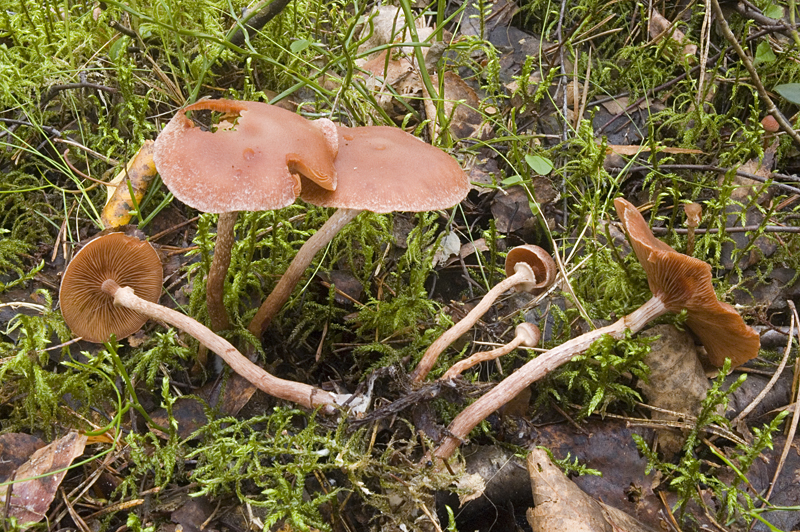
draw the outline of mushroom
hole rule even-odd
[[[273,290],[261,306],[248,327],[251,333],[260,337],[276,314],[289,298],[295,286],[317,253],[329,243],[342,227],[364,210],[380,213],[399,211],[419,212],[448,208],[461,201],[469,190],[469,183],[458,163],[451,156],[396,127],[376,126],[350,128],[338,125],[338,154],[336,158],[337,188],[331,191],[313,183],[303,183],[300,198],[314,205],[338,209],[309,240],[305,242]]]
[[[693,254],[695,242],[695,230],[700,224],[702,216],[702,206],[698,203],[693,202],[683,205],[687,220],[687,237],[686,254],[690,256]]]
[[[156,140],[154,158],[158,170],[165,185],[180,201],[202,212],[219,213],[215,250],[207,281],[207,307],[213,330],[229,329],[228,315],[223,302],[223,287],[230,261],[231,248],[235,239],[234,227],[239,209],[253,211],[278,209],[292,204],[301,190],[300,174],[324,188],[333,189],[336,185],[336,173],[334,165],[337,138],[334,124],[326,119],[311,121],[282,108],[258,102],[223,100],[204,100],[188,106],[176,113]],[[216,132],[202,130],[185,114],[190,111],[215,111],[236,117],[232,122],[222,122]]]
[[[553,283],[557,272],[557,268],[551,256],[543,248],[532,245],[523,245],[513,248],[507,255],[505,265],[507,278],[494,286],[466,316],[443,334],[428,348],[412,374],[411,379],[416,382],[421,382],[427,375],[433,367],[440,354],[454,341],[475,325],[479,318],[486,313],[497,298],[509,289],[514,288],[520,291],[532,292],[543,289]]]
[[[746,324],[732,306],[717,300],[711,281],[711,267],[698,259],[681,254],[654,237],[643,217],[633,205],[624,199],[617,198],[614,203],[620,219],[627,231],[635,254],[646,272],[652,295],[650,300],[633,312],[611,325],[600,328],[570,340],[530,361],[502,381],[493,389],[462,411],[448,427],[449,434],[435,452],[435,456],[446,459],[477,424],[514,397],[526,387],[586,350],[600,337],[607,334],[616,339],[621,339],[627,330],[635,334],[650,321],[666,313],[687,310],[686,324],[699,338],[707,350],[711,364],[721,367],[727,357],[731,360],[731,367],[736,367],[757,356],[760,345],[759,334]]]
[[[107,341],[112,334],[120,338],[130,335],[141,327],[148,318],[163,321],[186,332],[226,361],[234,371],[263,391],[275,397],[295,402],[307,408],[322,406],[332,412],[336,399],[332,394],[306,384],[280,379],[268,373],[248,360],[231,344],[197,321],[176,311],[156,304],[161,292],[162,266],[159,257],[150,244],[122,233],[111,233],[96,238],[88,243],[75,255],[63,275],[59,298],[64,320],[74,333],[89,341],[98,343]]]
[[[510,342],[493,350],[474,353],[469,357],[456,363],[447,370],[440,380],[447,380],[452,379],[459,375],[464,371],[479,363],[496,359],[522,346],[531,348],[537,345],[541,337],[541,332],[537,326],[527,322],[524,322],[516,326],[514,339]]]

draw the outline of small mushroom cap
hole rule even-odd
[[[702,216],[702,207],[699,203],[691,202],[683,205],[684,210],[687,217],[687,226],[695,228],[699,226]]]
[[[338,153],[335,163],[338,177],[336,191],[331,191],[310,183],[303,183],[301,194],[303,200],[318,206],[366,210],[379,213],[398,211],[408,211],[417,212],[449,208],[461,201],[469,191],[468,178],[455,159],[443,151],[432,146],[396,127],[374,126],[352,128],[338,126]]]
[[[277,209],[293,204],[300,191],[299,173],[327,189],[336,188],[336,172],[333,161],[336,155],[335,126],[328,120],[311,121],[280,107],[258,102],[223,100],[204,100],[188,106],[178,112],[159,135],[155,144],[154,161],[165,185],[182,202],[203,212],[218,213],[246,210],[252,211]],[[186,112],[206,110],[238,115],[238,120],[228,128],[220,127],[214,132],[204,131],[186,116]]]
[[[678,253],[666,244],[655,238],[640,212],[628,201],[617,197],[615,204],[618,215],[629,235],[633,249],[647,276],[651,292],[662,301],[669,311],[678,312],[685,308],[688,314],[686,324],[698,337],[706,348],[711,363],[718,367],[722,366],[726,357],[731,359],[733,368],[757,356],[760,346],[760,338],[757,332],[745,324],[742,318],[731,305],[718,300],[711,281],[711,267],[703,261]]]
[[[534,292],[550,286],[555,280],[557,271],[557,267],[550,254],[540,247],[526,244],[511,249],[506,257],[505,266],[506,275],[509,277],[515,273],[515,267],[517,263],[522,262],[527,263],[533,271],[536,281],[535,283],[521,283],[515,287],[518,291]]]
[[[781,129],[776,119],[771,115],[766,115],[761,122],[763,128],[764,128],[765,132],[772,133],[778,132]]]
[[[515,331],[515,336],[522,337],[521,345],[527,347],[535,347],[538,343],[541,337],[540,329],[534,324],[527,322],[523,322],[516,326]]]
[[[147,318],[130,309],[115,306],[112,297],[100,289],[105,280],[111,279],[121,286],[130,286],[136,295],[148,301],[155,302],[159,299],[162,290],[163,274],[162,265],[157,253],[149,243],[116,231],[96,238],[85,245],[73,258],[63,275],[59,296],[61,311],[67,326],[77,335],[88,341],[97,343],[106,342],[113,333],[119,339],[129,336],[141,328]]]

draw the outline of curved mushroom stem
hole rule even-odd
[[[632,333],[639,332],[649,321],[668,312],[660,298],[652,297],[649,301],[630,314],[610,325],[590,332],[570,340],[530,361],[502,381],[495,387],[458,414],[447,429],[449,434],[435,451],[434,456],[446,460],[468,435],[473,428],[492,413],[518,395],[523,389],[586,350],[599,338],[607,334],[616,339],[621,339],[627,329]]]
[[[159,320],[185,331],[206,347],[217,354],[227,362],[234,371],[266,393],[277,398],[294,402],[307,408],[324,407],[325,413],[334,413],[336,403],[332,394],[307,384],[284,380],[270,374],[244,357],[234,346],[197,321],[176,311],[139,298],[130,287],[120,287],[114,280],[103,281],[102,290],[113,297],[115,305],[126,307],[152,319]]]
[[[227,276],[231,258],[231,252],[235,237],[234,229],[237,218],[238,212],[219,213],[217,228],[217,233],[213,256],[207,280],[207,310],[209,315],[212,331],[220,331],[230,328],[230,324],[227,311],[224,304],[224,283]]]
[[[511,352],[520,346],[533,347],[539,342],[541,335],[539,328],[532,324],[528,323],[518,325],[515,331],[515,337],[511,342],[490,351],[484,351],[475,353],[451,366],[439,380],[447,380],[452,379],[459,375],[464,371],[482,362],[493,360]]]
[[[427,375],[433,367],[440,354],[453,342],[473,326],[483,314],[487,312],[490,307],[499,296],[511,288],[521,283],[535,283],[535,276],[531,267],[527,263],[520,262],[515,265],[515,273],[493,287],[465,317],[441,335],[427,350],[411,375],[412,382],[421,382]]]
[[[326,246],[342,228],[359,214],[362,210],[341,208],[336,210],[317,232],[304,243],[273,290],[262,304],[248,326],[248,330],[256,337],[261,337],[274,317],[290,297],[293,290],[317,253]]]

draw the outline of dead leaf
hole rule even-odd
[[[522,228],[527,220],[533,218],[528,199],[527,193],[523,187],[519,186],[515,186],[508,189],[505,194],[498,193],[491,207],[492,214],[496,221],[496,228],[498,232],[505,233],[516,231]]]
[[[653,530],[621,511],[601,503],[588,496],[562,473],[560,469],[552,463],[545,451],[541,449],[533,449],[528,457],[527,464],[533,493],[534,507],[528,510],[527,515],[528,521],[535,532],[648,532]]]
[[[488,126],[484,127],[482,115],[477,111],[480,107],[480,101],[475,91],[454,72],[444,72],[444,84],[439,96],[443,101],[443,114],[448,122],[449,131],[454,139],[461,139],[471,137],[484,138],[491,130]],[[424,103],[426,116],[430,120],[429,125],[431,138],[435,138],[441,127],[436,110],[436,105],[423,85],[422,90],[425,97]],[[435,87],[440,87],[438,76],[432,76],[432,82]]]
[[[112,180],[107,184],[108,192],[108,200],[101,214],[101,221],[106,228],[122,226],[129,223],[132,217],[131,212],[142,200],[150,183],[157,173],[153,159],[153,153],[154,141],[147,140],[142,146],[135,156],[129,161],[125,168]],[[131,188],[134,195],[135,203],[130,196]],[[130,190],[126,181],[130,179]]]
[[[463,259],[477,252],[483,252],[490,251],[483,237],[472,242],[469,242],[461,246],[461,247],[458,253],[459,258]]]
[[[42,520],[54,499],[58,489],[73,460],[82,454],[87,440],[86,436],[73,431],[62,438],[34,452],[27,461],[17,468],[13,476],[14,482],[10,485],[0,487],[0,505],[8,510],[7,516],[18,518],[20,523],[35,523]],[[5,500],[10,488],[11,492],[10,501]]]
[[[35,451],[45,446],[45,443],[40,439],[31,435],[19,433],[10,433],[0,435],[0,483],[4,482],[10,479],[16,469],[31,457]]]
[[[434,267],[447,261],[450,257],[458,255],[461,249],[461,244],[459,236],[455,231],[451,231],[441,239],[432,259],[432,264]]]
[[[365,24],[360,35],[361,39],[367,38],[358,48],[358,54],[363,55],[380,46],[396,42],[407,42],[411,40],[409,32],[407,31],[405,18],[402,10],[398,7],[388,5],[376,7]],[[415,24],[419,41],[425,41],[435,30],[424,25],[424,20],[421,16],[415,20]],[[414,47],[401,47],[398,51],[408,56],[414,56]],[[427,47],[422,49],[424,55],[427,51]]]
[[[628,145],[607,145],[606,150],[606,154],[610,154],[615,153],[621,155],[632,156],[650,151],[650,146]],[[658,151],[661,153],[674,154],[703,154],[702,150],[685,148],[663,147],[658,147]]]
[[[700,413],[701,403],[710,387],[697,354],[693,339],[685,332],[678,331],[673,325],[658,325],[645,332],[643,336],[661,336],[651,345],[651,351],[645,359],[651,371],[648,382],[641,382],[640,386],[650,405],[675,412],[679,412],[694,416]],[[670,460],[682,447],[685,440],[685,433],[677,429],[666,429],[658,431],[659,446],[666,460]],[[657,420],[679,420],[676,416],[655,411],[650,416]]]
[[[689,42],[686,38],[684,33],[675,26],[655,9],[653,9],[650,18],[650,35],[654,42],[657,41],[665,36],[669,37],[676,42],[683,45],[683,54],[686,56],[695,56],[697,53],[697,46]]]

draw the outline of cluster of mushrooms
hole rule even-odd
[[[258,102],[205,100],[186,107],[177,113],[156,139],[154,159],[163,182],[179,200],[200,211],[219,214],[214,255],[207,282],[207,303],[211,329],[185,315],[157,304],[162,288],[162,264],[151,244],[119,232],[94,238],[75,255],[63,276],[59,299],[65,321],[76,334],[91,342],[105,342],[113,335],[121,339],[137,331],[148,318],[162,321],[185,331],[228,363],[234,371],[268,394],[310,408],[320,407],[330,412],[349,399],[306,384],[280,379],[261,369],[215,332],[230,327],[222,297],[238,210],[273,210],[292,204],[298,197],[310,204],[339,209],[302,247],[247,328],[259,338],[288,298],[315,255],[359,212],[426,211],[448,208],[460,202],[470,189],[466,176],[455,159],[398,128],[377,126],[348,128],[324,119],[310,121],[282,108]],[[532,383],[584,351],[605,333],[619,339],[627,329],[636,333],[651,320],[667,312],[688,311],[687,324],[706,346],[711,362],[719,366],[729,357],[735,367],[758,355],[759,337],[731,306],[718,301],[712,287],[710,267],[706,263],[679,253],[655,238],[640,213],[628,201],[616,199],[617,212],[630,237],[635,253],[647,273],[653,298],[635,312],[612,324],[571,340],[531,360],[458,415],[434,455],[446,460],[477,424]],[[506,279],[493,288],[465,318],[456,324],[429,347],[411,376],[416,383],[424,381],[441,352],[474,325],[500,295],[512,288],[536,293],[554,283],[558,271],[549,254],[534,245],[511,249],[506,259]],[[475,354],[451,367],[442,378],[452,379],[474,364],[499,357],[521,346],[535,347],[541,335],[533,324],[519,324],[513,341],[499,348]],[[198,127],[186,112],[213,111],[223,115],[214,132]]]

